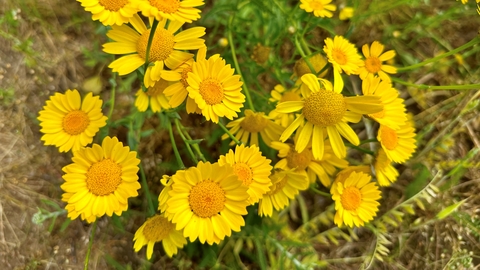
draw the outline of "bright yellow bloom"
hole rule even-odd
[[[245,116],[228,123],[226,126],[231,129],[228,131],[233,135],[240,141],[248,145],[255,145],[259,146],[259,134],[265,144],[270,145],[272,141],[275,141],[279,139],[281,133],[283,132],[284,128],[272,121],[272,119],[266,116],[261,112],[256,113],[251,110],[247,109],[244,112]],[[228,134],[222,135],[222,139],[230,138]]]
[[[308,57],[307,58],[307,59],[310,63],[318,76],[319,77],[323,78],[327,75],[328,71],[328,69],[325,68],[327,64],[328,63],[325,57],[319,53],[317,53]],[[310,68],[304,58],[301,58],[295,62],[294,68],[293,70],[294,72],[292,77],[300,78],[304,75],[308,73],[312,73],[311,69]],[[324,67],[325,69],[322,73],[318,74],[322,69],[323,71]]]
[[[327,55],[328,61],[333,64],[334,69],[339,73],[342,73],[342,69],[348,75],[354,74],[358,74],[360,66],[363,66],[363,62],[355,46],[342,36],[335,36],[333,40],[330,38],[325,38],[325,45],[323,49]]]
[[[226,155],[221,155],[218,161],[220,165],[228,164],[232,166],[235,173],[238,177],[238,180],[242,182],[243,186],[249,187],[247,191],[250,196],[249,200],[250,204],[257,203],[269,189],[272,184],[269,178],[272,169],[271,160],[265,158],[260,151],[259,147],[254,145],[246,148],[244,145],[237,145],[234,152],[231,148]]]
[[[155,243],[159,242],[161,241],[165,251],[169,258],[178,253],[178,248],[182,248],[187,242],[181,231],[176,230],[174,224],[162,215],[155,215],[145,221],[143,225],[137,230],[134,236],[134,249],[137,253],[143,246],[147,245],[147,250],[146,255],[147,259],[151,259]]]
[[[332,4],[329,4],[333,1],[331,0],[301,0],[300,8],[306,11],[307,12],[313,12],[315,17],[326,17],[330,18],[334,15],[333,14],[332,12],[336,10],[336,6]]]
[[[45,141],[45,145],[54,145],[59,148],[59,152],[66,152],[70,150],[74,152],[91,143],[93,138],[100,128],[106,125],[107,117],[101,112],[102,102],[98,96],[93,97],[92,93],[88,93],[82,102],[79,92],[75,89],[73,90],[67,90],[64,94],[56,93],[48,100],[37,118],[40,122],[41,130],[44,134],[40,140]]]
[[[154,113],[171,108],[169,104],[168,98],[165,96],[164,91],[169,85],[168,81],[161,79],[152,86],[148,88],[147,92],[145,92],[141,89],[138,90],[136,94],[135,106],[137,107],[138,111],[142,112],[146,111],[150,104],[151,109]]]
[[[385,81],[381,81],[379,77],[369,77],[362,81],[362,91],[365,96],[369,96],[371,95],[380,97],[381,101],[383,105],[383,110],[379,112],[372,114],[367,115],[376,121],[381,124],[389,127],[393,129],[397,129],[407,121],[406,108],[405,110],[404,100],[398,97],[398,91],[392,87],[391,83]]]
[[[377,138],[380,143],[382,147],[385,151],[388,158],[392,161],[399,164],[404,163],[412,156],[416,148],[415,129],[412,121],[408,120],[397,130],[394,130],[384,125],[380,125],[378,132]]]
[[[220,117],[226,117],[231,120],[235,117],[242,107],[245,100],[245,96],[241,92],[242,83],[239,75],[234,75],[234,69],[228,64],[217,54],[207,59],[197,59],[197,62],[192,64],[192,71],[188,73],[188,79],[187,77],[189,97],[193,99],[207,120],[218,123]]]
[[[120,25],[128,23],[131,17],[139,11],[136,7],[136,0],[77,0],[86,10],[92,13],[92,20],[99,20],[103,24],[107,26],[116,25]]]
[[[184,229],[184,237],[189,237],[190,241],[194,241],[198,238],[201,243],[217,244],[227,236],[231,236],[231,231],[240,231],[240,227],[246,225],[242,216],[247,214],[246,208],[249,204],[248,200],[249,196],[247,187],[243,185],[239,180],[232,167],[227,164],[221,166],[217,163],[212,164],[208,162],[199,162],[197,167],[192,167],[184,171],[178,171],[172,177],[173,183],[169,192],[170,197],[167,202],[167,207],[166,211],[173,216],[172,222],[176,224],[176,230]]]
[[[377,186],[374,182],[370,182],[372,176],[361,172],[352,172],[348,178],[343,183],[339,182],[335,185],[333,185],[331,191],[333,201],[334,199],[336,212],[334,219],[334,223],[340,227],[344,224],[350,227],[358,226],[356,227],[364,226],[364,223],[373,220],[377,213],[379,204],[378,201],[381,197],[381,193]]]
[[[342,20],[346,20],[352,18],[354,14],[354,8],[350,7],[345,7],[340,10],[339,19]]]
[[[282,85],[278,84],[274,88],[271,92],[271,98],[268,100],[271,102],[275,102],[279,103],[287,101],[301,101],[302,99],[299,88],[296,84],[292,89],[286,90]],[[268,116],[272,119],[278,124],[284,128],[288,127],[295,119],[295,113],[280,113],[275,109],[270,112]]]
[[[325,143],[325,151],[322,159],[318,160],[313,157],[312,149],[311,145],[307,146],[302,152],[297,152],[294,145],[278,142],[272,142],[271,148],[279,150],[278,157],[283,158],[276,163],[276,168],[287,170],[294,169],[295,172],[306,175],[310,183],[316,183],[317,177],[325,187],[330,187],[331,181],[332,183],[331,177],[335,174],[337,170],[336,168],[345,168],[349,165],[347,161],[339,158],[334,154],[328,139]]]
[[[384,81],[391,82],[390,76],[386,73],[393,74],[397,73],[397,70],[394,66],[382,64],[382,62],[390,60],[394,58],[396,54],[394,50],[383,52],[385,46],[377,41],[374,41],[371,46],[371,47],[367,44],[363,45],[362,50],[365,57],[364,64],[359,70],[359,75],[362,80],[364,80],[367,78],[373,78],[376,74]]]
[[[81,149],[73,153],[72,164],[66,166],[62,169],[65,173],[62,177],[66,182],[60,186],[65,192],[62,197],[62,201],[67,202],[66,209],[68,212],[68,217],[73,220],[79,216],[84,220],[90,223],[105,215],[112,216],[113,213],[120,216],[122,212],[128,209],[128,198],[138,196],[137,190],[140,189],[137,173],[139,169],[138,165],[141,161],[136,157],[137,153],[126,146],[115,137],[105,137],[101,145],[95,144],[90,148]]]
[[[166,211],[168,206],[167,202],[170,197],[169,193],[172,188],[173,181],[172,177],[167,175],[163,175],[161,180],[161,184],[164,186],[158,197],[158,203],[159,201],[158,209],[162,214],[170,220],[172,219],[174,215]]]
[[[289,200],[293,200],[295,196],[299,194],[299,191],[306,190],[309,186],[309,182],[305,175],[293,172],[292,170],[275,169],[270,177],[272,184],[269,191],[267,192],[259,202],[258,209],[258,213],[261,217],[265,215],[271,217],[273,213],[273,207],[278,211],[283,209],[289,204]]]
[[[162,78],[168,81],[176,81],[180,80],[179,74],[169,70],[165,70],[165,66],[171,69],[175,69],[183,63],[193,57],[193,54],[182,51],[185,50],[196,50],[204,46],[204,40],[200,38],[205,35],[205,27],[193,27],[183,31],[176,33],[184,24],[178,21],[173,21],[165,28],[167,20],[163,20],[158,23],[152,42],[148,59],[149,64],[144,77],[144,86],[151,87],[154,83]],[[111,63],[109,67],[120,75],[125,75],[131,73],[140,67],[145,64],[147,47],[151,29],[147,28],[143,21],[138,15],[134,15],[129,22],[134,28],[126,25],[116,26],[112,26],[112,30],[108,31],[107,36],[115,41],[103,44],[103,51],[112,54],[126,54]]]
[[[362,114],[369,114],[381,111],[383,108],[378,97],[372,96],[359,96],[345,97],[340,93],[343,88],[343,81],[337,78],[335,81],[335,86],[333,90],[330,83],[311,74],[305,74],[301,79],[306,86],[308,91],[302,91],[303,100],[299,101],[289,101],[278,104],[276,108],[278,112],[289,113],[302,110],[302,113],[296,118],[294,122],[287,127],[280,137],[280,141],[284,142],[298,129],[299,134],[295,149],[298,153],[302,152],[311,141],[313,155],[315,159],[322,160],[324,151],[324,134],[328,134],[333,151],[337,157],[342,158],[346,157],[346,148],[341,136],[342,136],[355,145],[359,145],[359,139],[357,135],[347,122],[359,122],[361,118]]]
[[[392,183],[396,181],[399,175],[398,171],[395,168],[392,164],[390,159],[387,156],[385,152],[381,147],[378,151],[375,161],[374,166],[376,177],[379,185],[382,186],[390,186],[391,184]]]
[[[204,4],[203,0],[136,0],[138,3],[138,9],[142,12],[143,16],[155,18],[156,20],[160,21],[163,19],[167,19],[173,21],[178,21],[183,23],[187,22],[190,23],[200,18],[200,10],[196,8]]]

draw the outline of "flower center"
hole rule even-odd
[[[120,165],[108,158],[95,163],[89,168],[86,174],[87,179],[86,180],[87,188],[95,195],[100,196],[107,195],[113,193],[121,182],[122,168]]]
[[[385,126],[381,126],[381,142],[386,148],[390,150],[394,150],[396,147],[398,143],[398,137],[396,131],[392,129]]]
[[[268,60],[271,49],[271,47],[264,46],[260,44],[258,44],[254,47],[253,52],[253,53],[251,57],[253,60],[259,64],[263,64]]]
[[[66,114],[63,119],[62,125],[65,132],[70,135],[76,135],[80,134],[86,130],[89,125],[90,121],[90,120],[87,113],[81,110],[74,110],[76,111],[71,111]]]
[[[97,2],[107,10],[112,11],[118,11],[126,5],[130,1],[126,0],[100,0]]]
[[[175,43],[173,34],[165,29],[157,29],[154,35],[151,45],[148,62],[162,61],[166,60],[170,55],[173,49]],[[137,51],[140,57],[146,60],[146,52],[149,38],[150,34],[150,29],[142,34],[137,43]]]
[[[345,54],[342,50],[337,49],[333,49],[332,52],[332,56],[335,61],[336,62],[341,65],[345,65],[347,62],[347,58]]]
[[[257,133],[264,130],[267,127],[269,120],[263,117],[264,113],[263,112],[257,113],[252,112],[254,111],[249,110],[245,110],[245,116],[244,120],[240,123],[241,128],[248,132],[253,133]]]
[[[324,9],[324,8],[323,4],[319,1],[312,1],[310,4],[311,8],[316,11],[319,11]]]
[[[149,87],[147,92],[145,93],[149,96],[157,96],[163,93],[163,91],[167,86],[168,88],[168,83],[166,80],[160,79],[160,80],[156,82],[153,86]]]
[[[199,90],[200,94],[208,105],[213,105],[221,103],[224,97],[223,88],[222,84],[217,80],[215,79],[209,78],[204,80],[200,83]]]
[[[208,218],[213,216],[217,214],[224,209],[225,201],[226,203],[225,191],[221,188],[219,184],[215,182],[210,179],[206,179],[198,183],[191,189],[190,194],[188,199],[190,207],[195,214],[200,217],[204,218]]]
[[[149,219],[148,219],[143,230],[143,234],[147,240],[153,242],[157,242],[161,241],[166,238],[171,231],[175,228],[175,225],[169,221],[164,217],[159,215],[157,215],[153,217]]]
[[[349,211],[353,211],[357,209],[360,206],[362,197],[359,189],[355,187],[348,187],[343,190],[343,192],[341,196],[341,203],[344,209]]]
[[[178,0],[149,0],[150,4],[155,7],[160,11],[166,13],[176,13],[180,6],[180,1]]]
[[[253,174],[251,169],[247,164],[243,163],[237,163],[233,165],[234,174],[235,173],[238,177],[241,182],[242,180],[243,185],[248,187],[251,183],[252,182]]]
[[[285,93],[284,93],[280,101],[281,104],[281,102],[290,101],[300,101],[301,99],[300,95],[294,92],[295,91],[290,91]]]
[[[282,177],[280,176],[282,175],[277,173],[273,175],[269,178],[272,180],[272,184],[268,193],[265,194],[265,196],[270,196],[274,195],[279,192],[284,188],[287,183],[288,177],[289,176],[285,175]]]
[[[323,127],[330,126],[334,125],[342,120],[347,108],[346,103],[342,95],[332,91],[322,90],[321,91],[313,93],[307,98],[305,100],[303,111],[305,118],[314,125],[318,125]]]
[[[376,57],[370,57],[365,60],[365,68],[371,73],[376,73],[381,70],[381,61]]]
[[[191,72],[192,72],[192,66],[189,66],[185,67],[182,71],[181,76],[181,80],[180,80],[184,87],[186,89],[189,85],[187,81],[188,77],[188,73]]]
[[[287,161],[287,164],[289,168],[295,168],[298,170],[305,170],[308,166],[312,160],[313,156],[312,152],[308,149],[307,148],[303,151],[300,153],[296,152],[293,147],[290,147],[290,150],[286,157]]]

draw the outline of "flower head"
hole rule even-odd
[[[300,8],[306,11],[307,12],[313,12],[315,17],[326,17],[331,18],[333,15],[332,11],[336,11],[336,6],[332,4],[329,4],[333,1],[331,0],[301,0]]]
[[[326,76],[328,72],[328,69],[325,69],[322,73],[318,74],[318,73],[324,69],[327,64],[327,60],[319,52],[308,57],[307,59],[310,63],[318,76],[322,78]],[[301,58],[295,62],[294,69],[293,77],[300,78],[304,75],[308,73],[312,73],[312,72],[309,66],[304,58]]]
[[[268,145],[270,145],[272,141],[278,140],[280,136],[284,129],[281,126],[274,122],[269,117],[265,116],[263,112],[256,113],[248,109],[244,111],[245,116],[228,123],[226,127],[231,128],[230,133],[234,135],[240,141],[248,145],[255,145],[259,146],[259,136]],[[229,138],[229,134],[224,134],[221,139],[225,139]]]
[[[295,147],[296,152],[302,152],[311,141],[312,147],[313,157],[318,160],[323,159],[324,147],[324,134],[328,134],[332,147],[333,151],[337,157],[342,158],[346,157],[346,150],[345,145],[340,136],[341,135],[355,145],[359,145],[359,138],[347,122],[359,122],[362,114],[368,114],[381,111],[383,107],[380,103],[378,97],[370,96],[363,96],[345,97],[340,93],[343,87],[341,80],[336,80],[333,90],[330,83],[324,83],[324,79],[318,79],[314,74],[307,74],[302,77],[302,82],[306,85],[309,91],[302,91],[303,100],[299,101],[289,101],[278,104],[276,108],[278,112],[289,113],[302,110],[302,113],[296,118],[294,122],[287,127],[280,137],[280,141],[284,142],[290,137],[295,130],[299,129],[298,138]]]
[[[323,49],[327,55],[328,61],[333,64],[334,69],[341,73],[342,73],[342,69],[347,75],[354,74],[358,74],[359,69],[363,64],[360,56],[355,46],[342,36],[335,36],[333,40],[330,38],[325,39],[325,45]]]
[[[273,208],[274,208],[278,211],[283,209],[289,204],[289,200],[293,200],[298,193],[299,195],[299,191],[305,190],[309,187],[309,182],[305,175],[298,173],[296,173],[290,170],[275,169],[273,173],[270,176],[272,183],[269,190],[263,197],[259,202],[258,209],[258,214],[261,216],[272,216]]]
[[[377,180],[379,185],[382,186],[388,186],[392,183],[396,181],[399,174],[398,172],[392,164],[390,159],[387,156],[385,152],[382,148],[380,148],[375,159],[374,167]]]
[[[342,20],[347,20],[353,17],[354,13],[354,8],[350,7],[345,7],[340,10],[339,19]]]
[[[180,79],[177,73],[169,70],[165,70],[165,66],[173,70],[194,56],[182,50],[196,50],[204,46],[204,40],[200,38],[205,34],[205,27],[193,27],[175,34],[182,26],[183,22],[173,21],[165,28],[167,20],[159,21],[153,37],[148,58],[149,64],[144,77],[144,83],[146,87],[151,87],[161,78],[170,81],[175,81]],[[140,17],[136,14],[131,18],[130,23],[134,28],[126,25],[116,26],[112,26],[112,30],[108,31],[107,36],[115,41],[103,44],[103,51],[112,54],[127,54],[112,62],[109,66],[113,71],[123,75],[129,74],[145,64],[146,60],[148,42],[151,30],[144,23]]]
[[[274,88],[271,92],[271,98],[268,100],[271,102],[275,102],[279,103],[287,101],[301,101],[302,99],[299,88],[298,86],[294,86],[292,89],[286,90],[282,85],[278,84]],[[284,128],[288,127],[295,119],[295,113],[280,113],[275,109],[270,112],[268,116],[276,123],[280,125]]]
[[[392,129],[384,125],[380,125],[378,132],[377,138],[385,152],[388,158],[392,161],[398,163],[403,163],[407,161],[414,153],[416,148],[415,129],[413,125],[412,121],[408,120],[397,130]]]
[[[134,236],[134,249],[137,253],[143,246],[147,245],[147,254],[146,252],[147,259],[151,259],[155,243],[162,242],[163,247],[167,255],[170,257],[178,253],[178,248],[182,248],[187,242],[181,231],[176,230],[174,224],[162,215],[155,215],[145,221],[143,225],[137,230]]]
[[[172,21],[178,21],[183,23],[187,22],[189,23],[200,18],[200,10],[196,8],[204,4],[203,0],[138,0],[138,8],[144,16],[154,18],[159,21],[163,19],[168,19]]]
[[[218,163],[221,165],[228,164],[232,166],[235,173],[238,177],[238,180],[242,182],[243,186],[249,187],[247,191],[250,196],[249,200],[251,205],[258,202],[269,189],[272,184],[269,178],[272,169],[271,160],[265,158],[260,151],[259,147],[254,145],[246,148],[244,145],[237,145],[234,152],[231,148],[226,155],[220,156]]]
[[[73,152],[72,164],[66,166],[62,169],[65,173],[62,177],[66,182],[60,186],[65,192],[62,197],[63,201],[67,202],[66,208],[69,218],[74,219],[79,216],[88,222],[92,222],[106,214],[111,217],[114,212],[117,216],[128,209],[127,198],[139,196],[137,190],[140,189],[137,172],[140,161],[136,156],[136,151],[130,151],[129,146],[125,146],[115,137],[106,137],[103,141],[101,146],[97,144],[93,144],[92,148],[86,148]]]
[[[197,167],[192,167],[184,171],[178,171],[172,177],[173,183],[169,192],[166,211],[173,216],[171,221],[176,224],[176,230],[184,229],[184,237],[189,237],[190,241],[194,241],[198,238],[202,244],[206,242],[209,244],[218,243],[226,237],[231,235],[231,231],[240,231],[240,227],[246,225],[242,215],[248,214],[246,208],[249,204],[248,200],[249,194],[247,193],[248,187],[244,186],[235,173],[233,169],[230,165],[226,164],[222,166],[217,163],[212,164],[208,162],[199,162]]]
[[[66,152],[70,150],[76,151],[89,144],[93,141],[93,138],[100,128],[106,125],[107,117],[101,112],[102,102],[98,96],[93,97],[92,93],[88,93],[82,101],[78,91],[76,89],[72,90],[67,90],[65,94],[57,93],[48,100],[42,111],[39,112],[38,120],[40,121],[41,131],[44,134],[40,140],[45,141],[45,145],[54,145],[59,148],[59,152]]]
[[[132,16],[138,12],[138,10],[136,7],[136,0],[115,0],[117,1],[109,0],[77,0],[86,10],[92,13],[92,20],[98,20],[106,26],[126,24]]]
[[[214,55],[207,59],[197,59],[197,62],[193,63],[191,72],[189,72],[187,80],[189,97],[193,99],[206,119],[218,123],[220,117],[226,117],[231,120],[235,117],[242,107],[245,100],[245,96],[241,92],[242,83],[239,75],[233,75],[235,70],[225,63],[225,60],[218,55]]]
[[[344,224],[350,227],[357,226],[357,227],[364,226],[364,223],[373,220],[377,213],[379,204],[378,201],[381,197],[381,193],[375,183],[370,181],[372,176],[361,172],[352,172],[344,182],[340,182],[333,186],[331,190],[333,201],[334,199],[336,213],[334,219],[334,223],[341,227]]]
[[[373,78],[376,74],[383,80],[387,82],[391,82],[391,80],[387,73],[392,74],[397,73],[397,69],[390,65],[381,64],[384,61],[390,60],[394,58],[396,54],[394,50],[383,52],[385,46],[377,41],[374,41],[371,46],[371,47],[367,44],[363,45],[362,50],[365,57],[364,64],[359,70],[359,75],[362,80],[364,80],[367,78]]]
[[[270,53],[272,49],[271,47],[265,46],[259,43],[258,44],[254,46],[253,51],[251,57],[257,64],[262,65],[267,61],[270,55]]]
[[[152,112],[156,113],[170,108],[168,98],[164,95],[164,91],[169,85],[168,81],[161,79],[152,86],[150,88],[149,86],[147,91],[145,92],[141,89],[138,90],[136,94],[135,106],[137,107],[138,111],[142,112],[146,111],[149,105],[150,105]]]
[[[371,95],[380,97],[381,101],[383,105],[383,110],[379,112],[372,114],[367,115],[376,121],[381,124],[389,127],[393,129],[397,129],[407,121],[407,116],[405,110],[404,100],[398,97],[398,91],[392,87],[391,83],[385,81],[381,81],[379,77],[370,77],[363,80],[362,85],[362,91],[365,96],[369,96]]]

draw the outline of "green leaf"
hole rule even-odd
[[[448,216],[452,213],[466,201],[468,199],[465,199],[461,201],[447,207],[438,213],[436,216],[439,220],[443,219]]]
[[[432,180],[432,176],[430,172],[430,171],[425,165],[418,163],[413,166],[414,170],[415,170],[414,175],[416,175],[415,179],[406,187],[405,192],[406,199],[408,199],[412,197],[422,190],[428,183],[431,178]]]

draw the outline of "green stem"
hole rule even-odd
[[[246,84],[242,73],[237,60],[235,48],[233,40],[232,29],[233,20],[235,16],[231,16],[229,20],[229,25],[228,34],[229,44],[231,49],[233,61],[234,61],[235,68],[237,72],[240,76],[243,83],[242,87],[243,87],[249,107],[251,110],[255,111],[255,110],[251,97],[248,86]]]
[[[231,139],[238,145],[242,144],[241,143],[233,134],[231,134],[229,130],[220,122],[218,124],[226,134],[228,134]]]
[[[346,142],[345,145],[349,147],[353,148],[364,153],[369,154],[373,156],[374,156],[374,152],[358,146]]]
[[[180,167],[180,169],[185,169],[185,166],[182,160],[176,145],[175,140],[173,134],[172,128],[172,124],[170,120],[166,122],[168,122],[168,129],[172,146],[177,162]]]
[[[158,21],[154,19],[150,31],[150,33],[147,45],[146,52],[144,68],[145,73],[144,74],[145,76],[149,63],[149,59],[150,51],[154,36],[157,26],[159,22]]]
[[[299,204],[300,212],[301,210],[302,220],[303,224],[307,223],[309,221],[309,217],[307,208],[306,203],[302,195],[300,193],[299,196],[296,197]]]
[[[309,60],[307,56],[303,50],[302,46],[299,40],[298,35],[295,35],[295,45],[300,54],[304,60],[311,71],[311,73],[316,74],[316,72],[313,66]],[[303,37],[300,37],[304,44],[306,42],[304,41],[303,41]]]
[[[198,160],[193,152],[191,147],[189,143],[188,143],[186,138],[181,127],[183,127],[178,119],[174,119],[177,130],[185,145],[187,149],[187,150],[195,164],[199,163],[198,162]]]
[[[110,80],[111,85],[112,85],[110,101],[110,106],[108,116],[108,120],[111,121],[111,118],[113,114],[114,106],[115,102],[116,86],[117,86],[116,79],[116,72],[114,72],[112,73],[112,77]]]
[[[405,67],[397,68],[397,72],[403,72],[421,67],[426,65],[437,61],[448,56],[455,54],[472,46],[480,42],[480,37],[476,37],[469,42],[457,48],[450,51],[424,61],[410,66]]]
[[[409,83],[400,79],[394,77],[390,78],[395,82],[403,85],[413,87],[424,90],[467,90],[480,89],[480,84],[475,84],[455,85],[450,85],[432,86],[421,84],[417,84]]]
[[[322,196],[329,198],[331,198],[331,194],[329,193],[324,192],[319,190],[312,186],[309,188],[316,193]]]
[[[141,180],[142,184],[142,187],[146,196],[148,208],[148,214],[149,216],[153,216],[155,213],[156,212],[154,207],[152,198],[150,193],[149,190],[144,169],[141,163],[139,164]]]
[[[86,270],[88,269],[88,265],[91,252],[93,244],[94,236],[96,231],[97,225],[97,220],[95,220],[93,224],[93,225],[90,236],[89,243],[86,256],[85,259],[84,266],[84,270]]]
[[[198,156],[202,161],[206,162],[206,160],[203,154],[200,149],[199,144],[196,143],[192,145]],[[185,129],[178,119],[175,119],[175,123],[178,125],[177,123],[179,123],[183,131],[185,131],[184,133],[184,134],[188,140],[192,141],[192,139],[188,132],[186,132]]]

